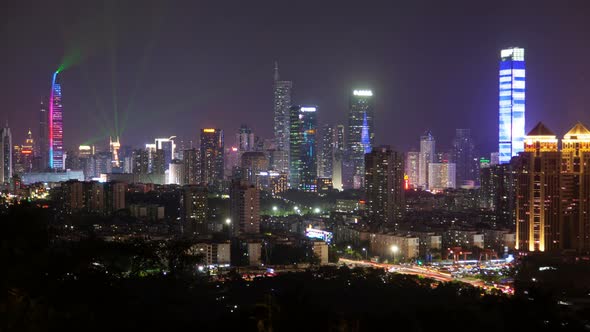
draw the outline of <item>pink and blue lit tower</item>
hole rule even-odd
[[[510,162],[511,158],[524,150],[525,124],[525,72],[524,49],[515,47],[502,50],[499,74],[499,160],[500,164],[505,164]]]
[[[62,96],[61,86],[58,77],[59,69],[53,75],[49,106],[49,167],[54,170],[64,170],[63,140],[63,119]]]

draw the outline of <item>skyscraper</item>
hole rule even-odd
[[[332,168],[332,176],[333,188],[339,190],[343,190],[343,162],[345,147],[345,132],[344,125],[338,125],[335,127],[334,140]]]
[[[294,189],[299,189],[304,191],[315,192],[317,188],[317,164],[316,135],[317,127],[316,112],[317,108],[314,106],[292,106],[290,109],[290,173],[290,187]]]
[[[164,169],[167,170],[169,169],[169,165],[174,157],[176,146],[174,140],[177,136],[172,136],[168,138],[156,138],[155,140],[156,150],[163,150],[164,164]]]
[[[117,167],[117,168],[121,166],[120,157],[119,151],[121,146],[120,143],[118,135],[114,141],[112,136],[109,136],[109,150],[112,154],[111,158],[112,162],[112,167]]]
[[[260,183],[258,179],[261,171],[268,171],[269,164],[267,156],[262,152],[250,151],[252,152],[245,152],[242,156],[241,162],[242,174],[242,180],[259,188]]]
[[[144,149],[137,149],[132,152],[132,174],[141,174],[145,175],[149,174],[149,158],[148,151]]]
[[[231,225],[232,235],[236,237],[245,234],[258,234],[260,231],[260,191],[254,186],[238,181],[233,181],[230,190],[230,203]]]
[[[4,183],[8,183],[12,177],[13,168],[12,159],[12,138],[10,129],[7,123],[5,127],[0,132],[0,184]]]
[[[430,163],[434,162],[435,152],[435,140],[430,131],[427,131],[424,135],[420,137],[420,147],[418,179],[418,187],[421,187],[423,189],[428,189],[428,172]]]
[[[58,70],[53,75],[49,106],[49,168],[57,170],[64,170],[63,137],[63,119],[62,96],[61,86],[58,75]]]
[[[372,152],[365,154],[365,166],[366,170],[365,179],[365,188],[368,214],[371,222],[392,222],[400,219],[403,213],[404,199],[404,188],[403,183],[404,173],[403,158],[402,154],[391,150],[388,146],[373,148]]]
[[[451,189],[456,188],[456,164],[454,163],[444,162],[446,163],[429,163],[428,166],[428,186],[429,190],[434,191],[441,191],[447,189]]]
[[[517,199],[516,210],[516,249],[527,251],[555,251],[562,248],[560,233],[560,171],[561,155],[558,150],[558,141],[555,134],[540,122],[525,138],[525,150],[516,161],[517,183],[516,194]]]
[[[207,233],[208,200],[208,193],[206,187],[195,185],[185,185],[183,188],[183,218],[185,222],[188,233],[194,235],[202,235]]]
[[[48,141],[49,137],[48,122],[48,116],[47,103],[41,102],[39,116],[39,126],[38,147],[38,151],[40,160],[39,163],[41,166],[39,171],[45,170],[49,165],[49,145]]]
[[[241,125],[240,129],[236,135],[236,139],[237,147],[240,155],[240,157],[242,153],[255,150],[255,136],[251,128],[245,125]]]
[[[453,140],[452,153],[452,160],[456,165],[456,185],[460,187],[466,186],[467,187],[473,187],[474,185],[478,185],[479,172],[478,167],[479,160],[476,156],[475,149],[475,145],[471,136],[470,129],[456,129],[456,134]]]
[[[525,121],[525,73],[524,48],[513,47],[515,48],[503,49],[501,52],[501,57],[499,75],[499,160],[500,164],[508,163],[512,157],[517,156],[519,152],[524,151]]]
[[[405,172],[408,177],[409,187],[414,188],[418,188],[418,183],[419,165],[420,153],[416,151],[410,151],[406,153],[405,168]]]
[[[223,132],[221,129],[206,128],[201,129],[200,138],[200,161],[201,165],[200,169],[201,175],[201,182],[207,185],[219,186],[223,180],[224,168],[224,141]]]
[[[200,171],[199,154],[196,149],[189,149],[183,151],[183,169],[184,167],[183,173],[184,177],[183,183],[185,184],[194,185],[200,183]]]
[[[333,164],[335,140],[334,133],[334,128],[329,125],[323,125],[321,133],[321,145],[319,162],[318,169],[318,176],[323,177],[332,178],[333,174]]]
[[[357,189],[361,188],[365,173],[364,164],[364,154],[370,152],[374,142],[374,123],[373,94],[371,90],[354,90],[350,98],[346,156],[345,168],[348,168],[345,172],[344,187],[346,189],[354,188]]]
[[[562,224],[561,231],[563,246],[568,249],[575,249],[579,252],[586,253],[590,252],[590,131],[582,123],[577,123],[572,129],[565,134],[562,143],[562,170],[560,179],[562,191],[561,196]]]
[[[280,80],[277,61],[275,62],[273,91],[274,99],[273,103],[274,109],[274,128],[276,144],[276,158],[274,158],[274,164],[273,166],[277,171],[282,172],[289,173],[289,137],[289,109],[291,106],[291,98],[292,82]]]

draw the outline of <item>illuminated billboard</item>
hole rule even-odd
[[[308,228],[307,228],[305,233],[307,238],[318,239],[322,240],[327,243],[331,243],[333,236],[332,232],[325,231],[317,229],[314,229],[310,227]]]

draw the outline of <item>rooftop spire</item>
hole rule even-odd
[[[279,76],[278,63],[279,62],[275,61],[274,66],[274,81],[278,81],[279,80]]]

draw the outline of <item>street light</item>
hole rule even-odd
[[[320,208],[316,207],[314,210],[314,211],[316,214],[321,212]]]
[[[391,247],[393,262],[395,265],[395,256],[396,252],[400,251],[399,250],[399,247],[396,245],[392,245]]]
[[[365,252],[365,260],[369,260],[368,259],[367,257],[368,253],[366,248],[362,248],[362,251]]]
[[[273,206],[272,209],[275,213],[278,209],[278,207],[277,206]]]
[[[231,224],[231,220],[230,218],[226,218],[225,222],[227,226],[228,231],[228,235],[231,239],[232,233]]]

